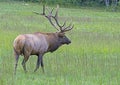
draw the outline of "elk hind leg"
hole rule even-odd
[[[25,72],[27,72],[26,67],[26,63],[29,57],[30,56],[24,56],[24,58],[22,62],[22,65]]]
[[[15,67],[14,74],[16,74],[17,65],[18,65],[19,56],[16,52],[14,55],[15,55]]]

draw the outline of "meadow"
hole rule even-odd
[[[24,71],[21,64],[23,57],[24,56],[20,56],[16,75],[13,74],[15,61],[13,53],[13,49],[12,45],[14,40],[17,35],[27,33],[32,33],[40,31],[41,32],[56,32],[56,29],[52,27],[49,23],[47,19],[39,15],[35,15],[32,11],[42,12],[42,4],[30,3],[27,4],[29,5],[24,5],[24,3],[20,2],[0,2],[0,85],[120,85],[120,12],[108,12],[104,9],[79,7],[74,8],[74,7],[67,8],[63,7],[60,7],[59,13],[61,24],[65,19],[69,19],[68,24],[72,21],[75,26],[74,29],[69,32],[65,34],[71,39],[72,43],[69,45],[65,45],[61,47],[56,51],[53,53],[48,53],[44,55],[44,59],[45,73],[43,73],[41,67],[37,72],[33,72],[36,65],[37,57],[35,56],[31,56],[27,63],[26,62],[28,72],[26,74]],[[56,7],[54,6],[49,6],[52,7]]]

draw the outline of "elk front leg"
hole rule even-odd
[[[42,60],[43,54],[39,54],[38,57],[36,67],[34,71],[35,73],[39,67],[39,64],[40,66],[41,62],[44,62]]]
[[[43,56],[41,60],[41,66],[44,74],[44,67],[43,60]]]
[[[25,72],[27,72],[26,67],[26,63],[29,57],[30,56],[24,56],[24,58],[22,62],[22,65]]]

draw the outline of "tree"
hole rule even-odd
[[[119,0],[104,0],[106,7],[109,8],[109,6],[112,7],[112,11],[116,11]]]
[[[110,0],[105,0],[105,5],[108,7],[110,3]]]

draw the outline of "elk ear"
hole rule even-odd
[[[64,37],[65,35],[65,33],[64,32],[60,33],[62,32],[58,33],[59,38],[60,37]]]

